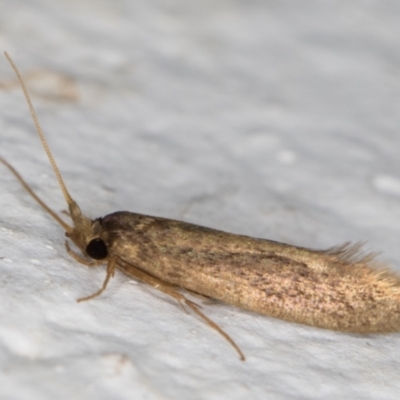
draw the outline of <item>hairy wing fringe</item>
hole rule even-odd
[[[390,286],[398,286],[400,290],[400,276],[391,270],[388,265],[384,262],[377,260],[377,256],[381,254],[378,252],[368,252],[362,247],[366,244],[362,242],[355,243],[347,242],[341,245],[335,246],[323,251],[323,253],[329,255],[337,257],[342,261],[357,268],[357,267],[361,269],[367,267],[370,269],[371,277],[381,282],[385,282]]]

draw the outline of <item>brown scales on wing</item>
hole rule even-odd
[[[360,245],[345,245],[324,251],[317,251],[287,245],[271,241],[231,234],[182,222],[124,212],[118,212],[107,216],[101,222],[102,231],[101,236],[113,253],[146,272],[167,282],[189,290],[245,309],[291,321],[330,329],[361,333],[400,331],[400,278],[373,260],[373,255],[360,253]]]

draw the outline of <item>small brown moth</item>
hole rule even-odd
[[[26,88],[18,70],[9,56],[5,53],[19,80],[29,106],[35,125],[67,203],[73,226],[67,224],[37,196],[13,167],[1,157],[0,162],[7,166],[30,194],[66,231],[66,235],[83,254],[74,253],[66,241],[67,252],[77,261],[90,267],[107,264],[107,273],[103,285],[97,292],[78,301],[91,299],[103,293],[116,269],[135,279],[153,286],[189,308],[223,336],[236,350],[244,361],[244,355],[229,335],[200,311],[199,306],[185,297],[180,289],[265,315],[326,329],[357,333],[384,333],[400,331],[400,277],[374,260],[372,254],[362,255],[359,244],[346,244],[325,250],[314,250],[272,241],[228,233],[179,221],[127,212],[116,212],[94,220],[85,217],[67,190],[43,134]]]

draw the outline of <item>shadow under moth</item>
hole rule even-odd
[[[117,269],[132,278],[157,288],[191,310],[217,331],[235,348],[241,359],[246,359],[239,347],[227,333],[203,313],[198,305],[184,296],[181,289],[190,293],[217,300],[264,315],[321,328],[356,333],[385,333],[400,331],[400,277],[383,265],[375,261],[373,254],[363,255],[359,244],[346,244],[325,250],[314,250],[268,240],[233,234],[184,222],[129,212],[117,212],[92,220],[85,216],[67,190],[40,126],[27,90],[18,70],[9,55],[5,53],[18,78],[29,106],[35,125],[69,208],[72,227],[64,221],[37,196],[19,174],[7,161],[0,157],[0,161],[12,172],[30,194],[64,229],[68,238],[80,250],[79,254],[71,249],[68,240],[66,244],[67,252],[78,262],[90,267],[106,264],[106,275],[103,285],[97,292],[78,301],[89,300],[101,294]]]

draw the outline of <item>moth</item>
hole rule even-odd
[[[136,280],[155,287],[190,309],[224,337],[238,353],[241,359],[246,359],[239,347],[228,334],[202,312],[199,305],[184,296],[182,291],[223,302],[264,315],[320,328],[364,334],[369,333],[388,333],[400,330],[400,277],[375,260],[373,254],[363,254],[360,244],[346,244],[325,250],[315,250],[267,240],[229,233],[184,222],[123,211],[114,213],[92,220],[86,217],[69,194],[44,136],[27,90],[18,70],[9,55],[5,53],[20,82],[38,133],[68,205],[72,226],[64,221],[37,196],[14,168],[4,158],[0,160],[16,177],[33,198],[62,226],[69,240],[65,243],[67,252],[78,262],[89,267],[106,266],[106,276],[102,287],[96,292],[77,301],[89,300],[101,294],[117,270]],[[71,249],[69,242],[73,243],[80,252]]]

